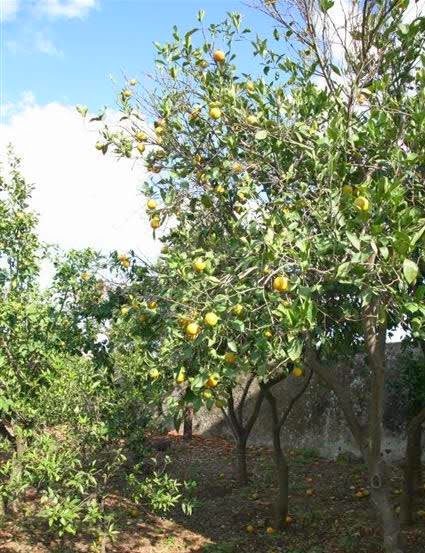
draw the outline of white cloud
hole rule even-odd
[[[38,11],[42,14],[52,17],[82,18],[86,16],[93,8],[97,7],[98,3],[97,0],[39,0],[36,4],[37,11]]]
[[[8,122],[0,126],[0,149],[3,156],[7,142],[13,142],[17,153],[22,159],[23,173],[28,180],[34,183],[33,206],[40,215],[40,236],[43,241],[58,244],[63,248],[81,248],[89,246],[106,252],[115,249],[122,251],[133,249],[142,256],[153,259],[158,255],[160,244],[158,240],[154,241],[144,207],[144,198],[136,191],[143,178],[145,169],[142,162],[132,160],[118,161],[111,155],[104,156],[94,148],[98,134],[79,116],[74,107],[56,103],[37,105],[31,95],[27,93]]]
[[[58,49],[54,44],[51,39],[50,39],[42,32],[37,32],[35,35],[35,40],[34,42],[36,50],[42,53],[53,56],[58,57],[63,56],[63,52]]]
[[[13,20],[18,12],[20,5],[20,0],[0,0],[0,22],[4,22],[8,21]]]

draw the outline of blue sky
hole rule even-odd
[[[113,74],[119,81],[124,73],[137,76],[152,69],[154,54],[153,41],[165,41],[171,36],[171,28],[175,24],[184,31],[197,25],[196,16],[198,10],[202,8],[207,12],[206,22],[220,21],[229,10],[243,13],[246,24],[260,34],[270,32],[270,21],[240,0],[6,0],[0,0],[6,13],[15,9],[15,15],[5,17],[2,26],[3,97],[1,103],[15,103],[24,91],[31,91],[40,104],[57,101],[69,104],[86,104],[92,109],[114,102],[115,89],[108,76]]]
[[[106,105],[114,108],[117,91],[123,86],[123,74],[140,79],[154,68],[154,41],[164,42],[170,40],[173,24],[185,31],[197,26],[196,15],[200,8],[206,11],[205,23],[222,21],[227,11],[238,11],[245,15],[245,24],[260,34],[272,32],[269,20],[238,0],[0,0],[1,37],[0,114],[0,162],[4,155],[6,144],[11,142],[22,159],[22,170],[25,178],[35,184],[32,205],[39,215],[39,234],[43,242],[58,244],[62,249],[92,247],[107,252],[114,249],[124,252],[133,249],[141,255],[153,259],[158,255],[161,243],[153,237],[144,205],[146,200],[138,191],[147,175],[143,159],[118,161],[111,155],[104,156],[94,147],[98,137],[97,130],[80,117],[74,107],[78,104],[87,105],[92,113]],[[254,66],[251,55],[241,55],[238,64],[244,72]],[[116,86],[111,81],[109,75],[116,77]]]

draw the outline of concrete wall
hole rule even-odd
[[[314,377],[309,388],[294,408],[282,433],[283,440],[286,448],[315,448],[325,457],[332,458],[343,452],[351,451],[357,455],[357,450],[334,395]],[[392,460],[402,458],[404,447],[404,422],[406,418],[406,409],[407,391],[401,388],[398,368],[411,353],[402,352],[399,344],[388,344],[387,370],[388,374],[385,395],[384,430],[384,440],[383,451],[385,456]],[[357,414],[364,417],[367,411],[369,374],[362,357],[357,355],[350,366],[336,366],[340,377],[350,389]],[[210,411],[204,409],[195,415],[194,431],[201,434],[222,436],[231,438],[231,434],[219,410],[215,408]],[[250,443],[258,445],[271,445],[271,428],[268,403],[264,402],[258,419],[250,436]],[[283,409],[300,384],[300,380],[290,377],[272,389]],[[247,404],[247,412],[249,413],[258,390],[253,386]]]

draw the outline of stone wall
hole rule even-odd
[[[343,452],[349,451],[357,454],[357,450],[336,399],[333,394],[314,377],[309,388],[294,408],[281,435],[286,448],[315,448],[325,457],[332,458]],[[385,394],[384,431],[384,455],[393,460],[401,458],[404,448],[404,423],[406,415],[406,390],[401,389],[399,365],[415,352],[406,353],[401,351],[400,344],[389,344],[387,366],[388,375]],[[349,366],[336,366],[342,380],[349,386],[357,413],[361,416],[366,412],[368,397],[368,371],[361,356],[357,356]],[[194,431],[199,434],[224,436],[231,438],[231,434],[219,410],[215,408],[210,411],[204,409],[195,415],[194,424]],[[271,429],[268,403],[264,402],[258,419],[250,436],[250,443],[258,445],[271,445]],[[300,384],[299,378],[290,377],[272,389],[283,409]],[[259,389],[252,387],[247,404],[247,412],[249,413]]]

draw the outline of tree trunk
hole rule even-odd
[[[407,433],[406,449],[404,471],[404,483],[403,496],[401,502],[401,512],[400,516],[401,524],[406,526],[412,524],[413,520],[412,514],[414,497],[420,485],[422,477],[422,469],[421,460],[422,450],[421,446],[422,430],[422,424],[425,420],[425,407],[409,422]]]
[[[193,407],[192,405],[188,405],[185,410],[183,428],[183,435],[184,439],[189,440],[191,440],[193,435]]]
[[[374,459],[370,466],[368,462],[368,469],[371,486],[371,498],[377,512],[382,525],[384,542],[384,549],[386,553],[403,553],[400,532],[400,525],[396,517],[391,501],[387,471],[386,461],[382,460],[376,464]]]
[[[24,438],[21,433],[20,429],[14,426],[13,430],[15,438],[14,446],[15,450],[12,457],[12,462],[10,476],[10,482],[13,483],[17,482],[21,479],[22,473],[22,459],[26,449],[26,443]],[[10,503],[11,511],[16,512],[18,508],[19,499],[17,497]]]
[[[275,501],[274,526],[277,529],[282,529],[286,524],[286,519],[288,515],[289,503],[289,466],[281,445],[280,432],[280,428],[278,428],[273,430],[273,437],[274,455],[277,472],[277,479],[278,483],[277,496]]]
[[[376,298],[363,308],[362,318],[368,363],[371,373],[371,391],[368,418],[366,460],[371,491],[371,498],[382,524],[384,543],[384,549],[386,553],[402,553],[400,525],[395,515],[390,499],[390,491],[386,464],[382,456],[383,399],[384,392],[386,353],[386,314],[385,305],[381,304],[380,298]]]
[[[247,451],[246,447],[247,441],[245,438],[240,437],[237,443],[237,463],[238,483],[242,486],[247,485],[248,483],[247,456]]]

